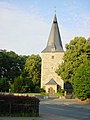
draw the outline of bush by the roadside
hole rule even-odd
[[[47,92],[42,88],[41,88],[38,86],[36,86],[34,92],[36,93],[40,93],[45,92],[43,93]]]
[[[85,100],[89,98],[90,98],[90,63],[88,60],[87,62],[81,65],[78,69],[75,75],[74,80],[75,78],[74,83],[74,90],[75,96],[81,100]]]

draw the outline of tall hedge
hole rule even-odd
[[[7,95],[0,95],[0,116],[8,116],[6,115],[11,116],[39,116],[39,99],[38,99],[34,97],[25,96],[21,96]]]
[[[74,80],[74,90],[76,97],[82,100],[84,100],[88,98],[90,98],[90,61],[87,61],[87,62],[81,65],[78,69],[75,75]]]

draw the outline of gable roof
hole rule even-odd
[[[49,82],[44,85],[58,85],[54,79],[52,78]]]
[[[42,51],[42,53],[45,52],[64,52],[61,39],[58,25],[56,14],[55,13],[54,17],[51,29],[48,41],[46,48]]]

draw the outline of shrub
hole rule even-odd
[[[36,86],[34,92],[36,93],[40,93],[40,87],[38,86]]]
[[[45,92],[43,93],[47,92],[42,88],[41,88],[38,86],[36,86],[34,92],[36,93],[40,93]]]
[[[40,88],[40,93],[44,92],[45,94],[46,90],[45,92],[44,88]]]
[[[65,89],[58,88],[58,90],[56,94],[59,96],[63,96],[65,91],[63,90]]]
[[[5,77],[1,78],[0,79],[0,91],[4,92],[8,92],[9,90],[9,83],[7,78]]]
[[[76,97],[82,100],[86,100],[84,99],[90,98],[90,62],[85,62],[87,63],[82,64],[78,69],[75,75],[74,80],[74,92]]]

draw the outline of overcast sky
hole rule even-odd
[[[40,54],[42,50],[46,47],[50,31],[53,19],[55,12],[55,5],[56,7],[56,13],[60,31],[61,36],[62,40],[63,46],[65,49],[65,44],[70,42],[70,40],[77,36],[82,36],[86,38],[90,37],[90,0],[0,0],[0,49],[5,49],[9,51],[13,51],[20,55],[27,55],[36,54]]]

